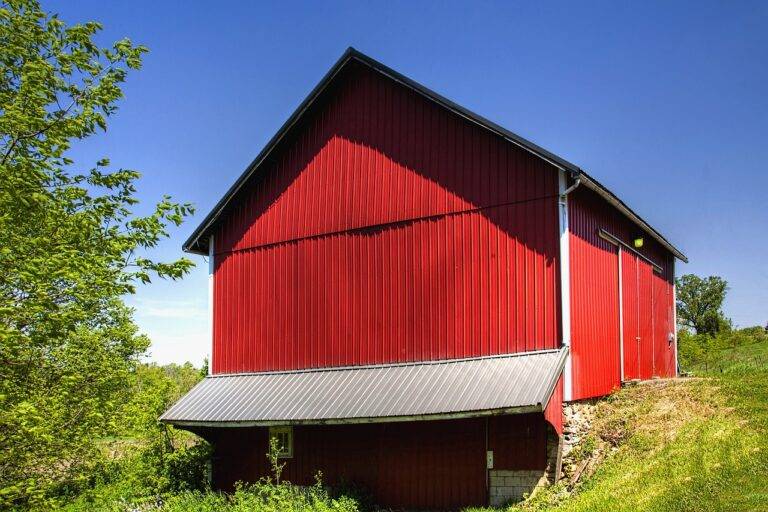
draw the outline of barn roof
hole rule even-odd
[[[351,47],[350,47],[310,93],[227,192],[189,237],[182,247],[185,251],[207,255],[208,236],[218,220],[234,197],[268,158],[273,150],[335,79],[343,68],[352,62],[358,62],[399,83],[460,116],[504,138],[510,142],[540,157],[556,167],[569,172],[573,179],[580,179],[581,183],[601,196],[678,258],[687,263],[687,257],[615,195],[582,169],[553,153],[483,117],[459,105]]]
[[[160,417],[160,421],[185,426],[252,426],[296,424],[361,423],[441,419],[543,411],[550,399],[565,362],[567,347],[562,349],[469,359],[260,373],[215,375],[207,377]]]

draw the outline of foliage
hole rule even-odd
[[[167,512],[195,512],[199,511],[222,512],[273,512],[277,511],[294,512],[356,512],[358,508],[355,501],[346,497],[330,498],[319,480],[313,487],[301,488],[288,483],[275,484],[267,480],[263,480],[253,485],[238,487],[231,496],[214,493],[184,493],[171,497],[160,510]]]
[[[151,495],[206,488],[206,465],[210,450],[209,446],[188,432],[158,423],[157,418],[201,379],[200,371],[188,363],[184,365],[170,364],[162,367],[154,364],[139,365],[132,379],[131,398],[123,407],[120,414],[121,436],[133,440],[132,447],[123,454],[121,479],[131,491],[125,495]]]
[[[146,257],[146,252],[167,236],[167,224],[179,225],[192,211],[190,204],[178,205],[165,196],[147,217],[134,216],[136,171],[125,169],[109,170],[109,160],[101,159],[90,170],[80,171],[67,155],[72,143],[106,128],[106,119],[115,112],[127,71],[138,69],[146,49],[125,39],[102,49],[93,40],[101,26],[95,22],[66,26],[57,16],[46,14],[35,0],[13,0],[0,4],[0,183],[0,329],[0,505],[44,502],[54,489],[84,483],[99,463],[97,439],[117,431],[116,415],[126,396],[125,387],[149,341],[138,333],[121,298],[154,275],[177,280],[191,268],[191,261],[159,262]]]
[[[683,371],[692,371],[697,374],[701,371],[720,370],[731,364],[734,359],[742,359],[754,346],[761,345],[768,349],[768,335],[762,327],[748,327],[750,328],[724,330],[715,335],[703,334],[694,334],[683,328],[678,334],[678,353],[680,366]]]
[[[172,364],[161,366],[152,363],[139,365],[131,377],[129,393],[130,399],[122,406],[119,420],[120,426],[120,435],[126,437],[141,437],[157,428],[157,418],[202,379],[201,370],[195,368],[190,362],[182,365]]]
[[[287,462],[280,462],[280,457],[281,447],[278,439],[274,437],[270,437],[269,441],[268,452],[266,456],[269,461],[272,474],[276,483],[279,485],[281,481],[281,476],[286,463]]]
[[[92,469],[88,482],[76,488],[58,489],[58,503],[73,502],[71,506],[74,510],[112,506],[122,503],[154,503],[163,496],[173,493],[192,491],[203,491],[207,489],[207,464],[210,454],[210,446],[190,433],[159,424],[156,418],[200,380],[200,370],[188,364],[159,366],[152,364],[140,364],[130,378],[128,398],[121,408],[115,420],[121,426],[120,437],[103,439],[99,442],[102,464]]]
[[[296,486],[279,478],[285,463],[278,463],[279,446],[274,439],[267,456],[273,464],[273,475],[250,485],[238,484],[234,493],[226,494],[211,491],[204,483],[204,478],[200,473],[209,455],[207,445],[199,442],[175,447],[174,451],[165,450],[164,455],[158,459],[156,450],[159,446],[151,443],[128,455],[124,455],[108,470],[104,471],[101,479],[88,492],[81,492],[67,504],[62,506],[61,510],[70,512],[91,511],[117,512],[152,511],[183,512],[188,511],[245,512],[272,511],[323,512],[356,512],[358,508],[357,501],[344,495],[330,496],[322,484],[321,473],[317,475],[316,484],[308,488]]]
[[[710,276],[705,279],[692,274],[686,274],[676,280],[678,321],[681,325],[692,329],[698,334],[714,335],[721,331],[729,329],[730,321],[723,315],[722,308],[728,287],[727,282],[719,276]]]

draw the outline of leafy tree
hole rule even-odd
[[[207,480],[205,462],[209,454],[209,446],[188,432],[159,424],[156,418],[201,380],[200,370],[188,363],[182,365],[171,364],[163,366],[152,364],[140,364],[131,378],[131,396],[120,412],[121,435],[131,437],[133,450],[123,453],[118,461],[122,469],[122,480],[127,486],[129,495],[157,495],[168,492],[203,488]]]
[[[717,276],[710,276],[705,279],[692,274],[686,274],[676,280],[677,298],[677,309],[678,321],[681,325],[695,330],[696,334],[702,334],[715,335],[722,330],[730,328],[730,320],[725,317],[721,309],[727,292],[728,286],[725,280]]]
[[[121,86],[130,70],[139,69],[145,49],[124,38],[109,48],[98,47],[93,39],[102,26],[94,22],[67,26],[55,15],[47,14],[36,0],[11,0],[0,4],[0,283],[0,506],[45,500],[55,486],[75,484],[87,476],[88,463],[97,454],[97,439],[114,431],[113,414],[126,397],[129,379],[149,341],[138,334],[130,311],[120,299],[153,276],[177,279],[189,271],[193,263],[186,259],[163,263],[147,257],[147,251],[168,235],[167,225],[179,225],[192,211],[190,204],[177,204],[164,196],[149,216],[135,216],[135,183],[140,174],[130,169],[111,169],[106,157],[84,171],[67,156],[72,143],[105,129],[122,96]]]

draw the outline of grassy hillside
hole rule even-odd
[[[593,438],[587,443],[591,450],[603,450],[609,455],[593,475],[570,491],[561,484],[538,495],[530,502],[514,510],[580,511],[768,511],[768,342],[724,351],[722,363],[715,372],[691,379],[657,382],[625,389],[598,405]]]
[[[728,371],[737,366],[746,366],[760,368],[768,367],[768,342],[765,341],[761,342],[748,343],[731,348],[724,349],[719,351],[718,356],[708,363],[702,362],[692,365],[690,372],[696,375],[701,374],[710,374]]]

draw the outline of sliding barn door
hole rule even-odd
[[[623,380],[632,380],[640,378],[640,331],[639,327],[640,321],[638,297],[638,258],[633,254],[625,250],[619,250],[621,265],[621,299],[622,328]]]
[[[653,279],[654,327],[654,376],[663,377],[672,377],[676,375],[676,368],[674,338],[675,327],[674,322],[674,309],[673,290],[672,286],[660,273],[654,272]]]
[[[665,293],[660,283],[665,281],[655,273],[650,263],[627,250],[621,250],[622,280],[622,333],[623,355],[623,380],[647,379],[667,373],[660,370],[668,365],[668,350],[662,351],[662,340],[666,345],[667,320],[666,305],[658,293]]]
[[[621,250],[622,288],[621,292],[622,308],[622,336],[624,359],[624,380],[649,379],[654,376],[655,319],[653,299],[654,291],[654,276],[653,267],[646,261],[627,251]]]
[[[655,339],[655,320],[653,298],[653,267],[642,259],[637,258],[638,294],[639,334],[639,378],[644,380],[654,377]]]

